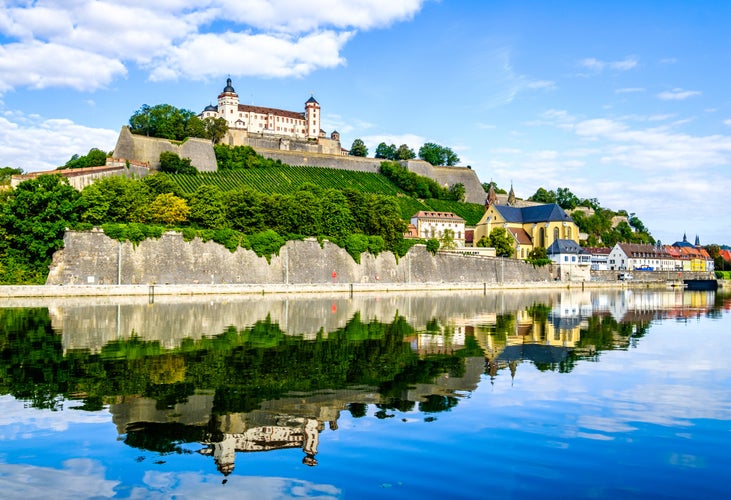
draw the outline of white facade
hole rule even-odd
[[[435,212],[419,211],[411,218],[411,222],[416,228],[418,238],[430,239],[433,238],[439,239],[443,237],[446,229],[452,231],[454,241],[457,247],[465,247],[465,220],[451,212]]]
[[[608,266],[610,270],[643,270],[666,271],[672,271],[676,270],[677,261],[665,251],[649,244],[631,244],[617,243],[612,249],[608,257]]]
[[[208,105],[199,116],[203,118],[225,118],[230,129],[245,130],[251,133],[269,134],[300,139],[316,139],[320,137],[321,110],[318,102],[312,96],[306,101],[304,112],[296,112],[264,107],[240,104],[238,95],[232,86],[230,77],[226,86],[218,97],[218,106]]]

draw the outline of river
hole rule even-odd
[[[250,296],[17,299],[0,307],[0,496],[4,498],[506,498],[726,498],[731,490],[726,480],[731,446],[731,296],[720,292],[626,290],[393,293],[320,296]]]

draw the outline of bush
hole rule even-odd
[[[717,279],[724,279],[726,280],[731,279],[731,271],[715,271],[715,275]]]
[[[428,251],[433,254],[436,254],[440,247],[440,243],[439,240],[435,239],[432,238],[427,241],[426,246],[427,251]]]
[[[268,230],[263,232],[248,236],[251,248],[259,257],[265,256],[269,263],[272,255],[278,255],[281,248],[286,242],[285,239],[273,230]]]
[[[361,234],[351,234],[345,238],[343,245],[345,249],[354,259],[356,263],[360,264],[360,257],[362,253],[368,251],[369,245],[369,240],[368,236]]]

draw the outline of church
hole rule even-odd
[[[475,244],[484,236],[489,236],[493,229],[500,227],[505,228],[513,240],[515,251],[513,257],[520,259],[526,259],[534,248],[548,248],[555,242],[559,240],[570,240],[579,243],[579,229],[570,216],[557,204],[537,204],[529,206],[516,206],[516,200],[512,185],[506,203],[501,205],[492,185],[485,201],[485,213],[476,226],[474,232],[474,240]]]

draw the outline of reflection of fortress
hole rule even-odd
[[[353,403],[372,405],[383,403],[381,396],[374,388],[358,388],[327,391],[304,395],[296,395],[263,402],[258,409],[250,412],[219,415],[213,414],[214,394],[197,394],[189,397],[187,401],[167,408],[160,408],[154,399],[142,397],[126,397],[109,408],[118,433],[122,435],[132,432],[155,432],[144,427],[158,424],[181,424],[187,428],[198,429],[197,435],[209,437],[200,441],[205,447],[198,451],[202,454],[213,458],[219,471],[227,476],[234,470],[236,454],[284,449],[301,448],[304,454],[302,462],[308,465],[316,465],[321,433],[327,427],[332,431],[337,431],[340,413]],[[422,383],[411,386],[400,397],[404,400],[419,402],[432,395],[445,395],[456,397],[462,392],[475,390],[484,370],[484,358],[466,358],[464,376],[456,377],[445,374],[436,377],[432,383]]]

